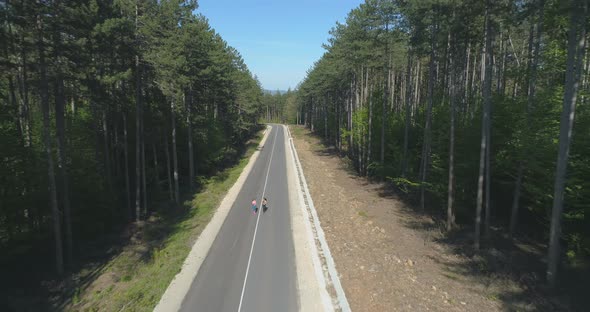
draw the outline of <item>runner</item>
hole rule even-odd
[[[256,200],[254,199],[253,198],[251,205],[252,203],[252,207],[251,208],[253,212],[253,214],[256,214],[258,209]]]
[[[267,199],[265,198],[264,197],[261,204],[262,204],[263,213],[265,213],[268,208],[267,203]]]

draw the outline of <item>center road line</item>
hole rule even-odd
[[[241,311],[246,284],[251,262],[252,255],[258,227],[261,213],[260,214],[260,210],[257,214],[257,219],[254,233],[250,252],[246,271],[243,286],[241,293],[238,311],[239,312]],[[278,126],[275,130],[275,136],[273,140],[273,146],[271,152],[270,159],[268,164],[268,168],[266,176],[262,194],[260,202],[261,204],[264,197],[269,174],[275,147],[278,130]]]

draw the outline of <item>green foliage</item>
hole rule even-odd
[[[449,175],[451,104],[455,105],[454,160],[454,210],[459,224],[472,224],[477,193],[483,98],[482,54],[484,38],[485,3],[475,1],[385,1],[371,0],[360,5],[349,13],[345,23],[337,23],[330,32],[324,55],[316,61],[297,90],[295,110],[300,117],[299,121],[327,140],[350,158],[358,173],[389,181],[406,194],[409,199],[418,199],[421,187],[426,188],[428,209],[436,215],[446,215]],[[524,2],[512,1],[490,2],[494,57],[492,79],[491,164],[491,200],[493,221],[502,227],[509,224],[519,166],[523,165],[519,220],[531,235],[543,240],[547,239],[553,195],[560,122],[563,102],[567,47],[566,33],[569,23],[569,3],[553,0],[545,1],[535,81],[535,97],[528,98],[533,55],[528,49],[535,49],[538,13],[538,1]],[[586,49],[582,74],[568,170],[563,221],[563,239],[568,242],[568,248],[587,257],[590,225],[587,218],[590,194],[590,127],[588,53]],[[429,100],[429,80],[433,84],[431,131],[426,133],[427,107]],[[434,77],[428,72],[432,54],[435,67]],[[428,156],[426,168],[422,164],[422,154]],[[426,170],[426,182],[421,182],[422,170]],[[407,108],[411,117],[406,120]],[[383,162],[379,157],[383,149]]]
[[[163,238],[156,235],[153,240],[144,243],[149,246],[154,246],[147,257],[148,261],[142,261],[142,252],[133,252],[132,247],[122,253],[108,264],[104,271],[108,271],[114,276],[120,276],[119,281],[102,290],[100,295],[93,296],[78,289],[76,293],[79,305],[74,305],[69,308],[73,311],[78,310],[82,306],[99,310],[119,310],[123,309],[133,311],[153,310],[169,284],[180,269],[194,242],[229,189],[235,182],[248,162],[262,136],[260,131],[254,140],[235,166],[227,168],[214,177],[208,178],[203,178],[203,189],[193,196],[188,205],[192,208],[183,219],[173,219],[170,224],[155,223],[146,225],[145,233],[153,228],[154,232],[159,232],[163,226],[171,228],[171,232],[167,237]],[[158,219],[166,217],[158,215]]]
[[[198,3],[193,0],[138,1],[116,0],[112,1],[11,1],[0,6],[0,14],[3,18],[0,36],[3,48],[0,54],[0,251],[3,260],[13,261],[35,250],[35,246],[54,246],[51,240],[64,238],[64,254],[73,253],[75,259],[83,258],[79,247],[95,239],[117,232],[135,218],[146,219],[161,208],[156,203],[167,201],[175,157],[178,164],[180,192],[192,192],[189,176],[189,161],[193,160],[198,182],[234,164],[248,147],[247,142],[260,129],[257,121],[263,112],[263,92],[259,81],[249,70],[237,50],[231,47],[210,26],[206,18],[194,13]],[[44,142],[41,104],[43,83],[47,84],[50,123],[48,129],[57,192],[57,208],[63,237],[53,237],[53,225],[58,223],[52,217],[47,153]],[[140,198],[141,216],[135,216],[136,176],[142,194],[146,194],[147,199]],[[63,129],[58,128],[58,109],[63,104]],[[73,245],[67,243],[66,227],[71,224]],[[65,145],[60,150],[56,143],[61,130]],[[72,207],[69,220],[66,216],[66,198]],[[42,259],[51,259],[49,250],[44,247]],[[172,148],[173,127],[176,139],[175,155]],[[58,155],[64,155],[61,169]],[[192,156],[189,152],[189,140],[192,144]],[[69,187],[67,198],[64,179]],[[41,69],[47,71],[44,80]]]
[[[407,194],[408,193],[412,191],[415,191],[420,185],[419,183],[411,181],[407,179],[402,177],[398,177],[392,178],[393,177],[388,177],[388,179],[392,181],[401,191]]]

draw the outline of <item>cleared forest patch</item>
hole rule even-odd
[[[499,234],[478,253],[472,249],[472,229],[467,226],[450,234],[445,233],[444,222],[415,208],[394,191],[393,186],[357,176],[334,148],[324,146],[319,138],[300,126],[291,126],[296,146],[317,211],[350,305],[353,311],[565,311],[584,306],[574,301],[576,294],[564,289],[557,294],[544,288],[542,278],[545,267],[543,260],[546,255],[546,246],[531,241],[519,240],[513,245],[509,245]]]

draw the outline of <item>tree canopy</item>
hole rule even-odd
[[[489,239],[491,224],[502,229],[509,236],[527,235],[548,241],[551,234],[551,250],[563,256],[553,258],[553,265],[562,258],[567,264],[590,255],[590,225],[585,217],[589,212],[590,185],[587,177],[590,169],[588,108],[589,70],[587,2],[540,0],[514,1],[401,1],[367,0],[349,13],[345,23],[337,23],[332,29],[323,55],[310,69],[294,95],[296,99],[285,111],[288,121],[304,124],[348,157],[359,174],[387,181],[428,212],[445,219],[447,229],[475,225],[475,247],[479,248],[480,234]],[[559,241],[566,243],[564,252],[559,251]],[[552,268],[547,273],[550,281]]]
[[[0,57],[0,214],[0,247],[4,250],[26,250],[46,245],[54,246],[55,268],[59,272],[76,260],[81,242],[106,233],[127,223],[146,219],[166,200],[180,204],[178,194],[195,189],[200,177],[210,175],[235,161],[243,150],[246,142],[258,128],[257,121],[263,110],[261,85],[248,69],[238,51],[230,46],[212,29],[204,16],[195,13],[197,2],[193,0],[139,1],[122,0],[106,1],[5,1],[0,5],[2,53]]]

